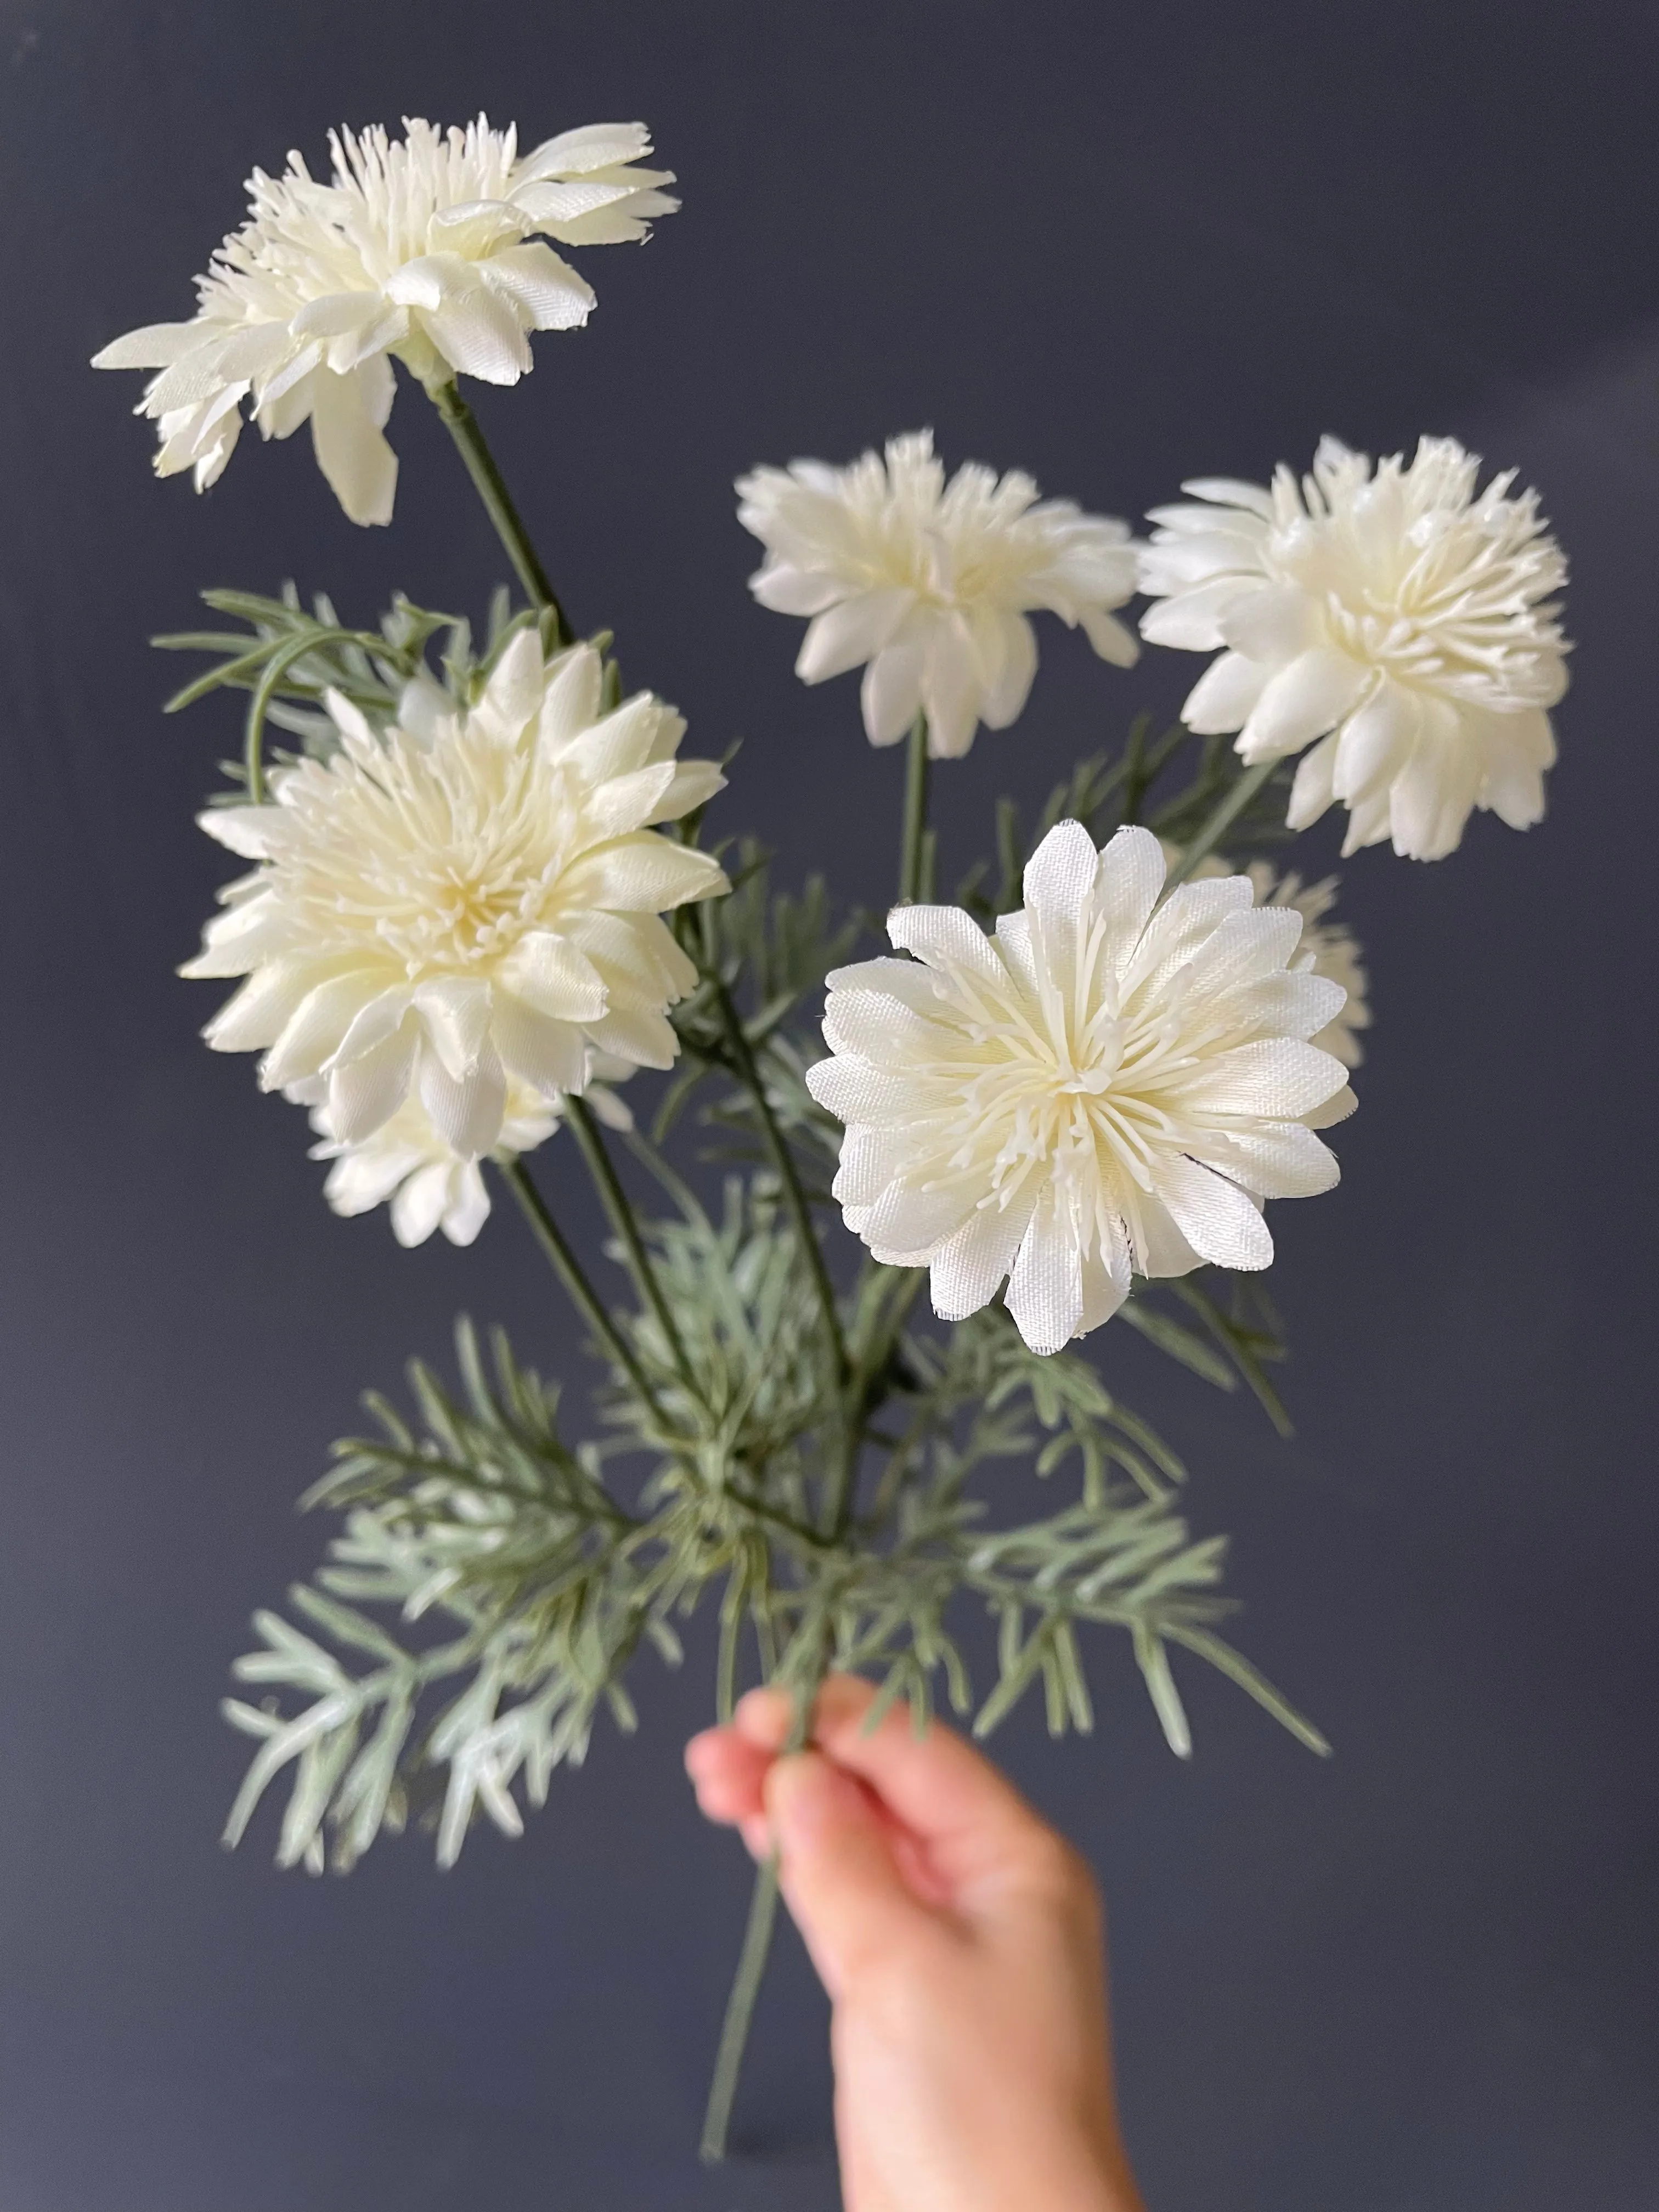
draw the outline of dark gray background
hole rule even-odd
[[[264,1821],[225,1857],[215,1838],[244,1753],[214,1715],[248,1612],[316,1557],[291,1504],[357,1392],[441,1354],[456,1307],[513,1322],[532,1354],[572,1358],[572,1331],[513,1220],[467,1254],[396,1249],[383,1218],[341,1223],[295,1114],[195,1039],[215,994],[172,978],[225,871],[190,823],[234,711],[163,722],[148,633],[186,623],[204,581],[325,586],[362,619],[401,583],[433,604],[480,605],[500,562],[417,392],[404,387],[392,434],[404,460],[396,526],[361,533],[342,520],[304,445],[246,442],[201,501],[150,478],[136,381],[85,369],[96,345],[132,325],[189,312],[189,278],[240,214],[240,179],[331,124],[487,106],[532,138],[592,118],[642,116],[681,176],[686,207],[647,250],[585,257],[602,297],[579,337],[546,337],[532,380],[480,407],[580,625],[614,624],[629,675],[675,698],[691,718],[693,750],[747,738],[726,819],[878,899],[890,878],[898,763],[865,748],[850,681],[808,694],[793,682],[796,628],[752,607],[729,481],[739,469],[932,422],[952,459],[1025,465],[1048,489],[1132,516],[1200,471],[1259,476],[1325,430],[1391,451],[1424,430],[1454,432],[1541,486],[1576,566],[1562,762],[1538,831],[1517,837],[1483,817],[1452,860],[1427,868],[1365,854],[1347,879],[1374,972],[1376,1025],[1340,1191],[1276,1213],[1297,1443],[1280,1448],[1253,1413],[1163,1370],[1113,1329],[1099,1355],[1130,1399],[1160,1418],[1194,1463],[1200,1528],[1235,1531],[1247,1647],[1331,1732],[1322,1765],[1225,1686],[1185,1672],[1199,1753],[1182,1767],[1164,1752],[1125,1652],[1098,1648],[1094,1740],[1050,1747],[1024,1713],[1001,1740],[1021,1778],[1103,1872],[1112,1915],[1127,2124],[1153,2212],[1638,2212],[1658,2201],[1651,919],[1659,509],[1658,18],[1650,5],[650,4],[556,9],[528,0],[66,0],[0,11],[5,526],[1,534],[4,1535],[0,1539],[0,2203],[6,2212],[380,2212],[380,2208],[826,2208],[831,2202],[821,2006],[791,1937],[769,1992],[742,2106],[753,2163],[705,2178],[690,2153],[747,1873],[695,1819],[679,1741],[707,1714],[708,1644],[679,1678],[642,1668],[641,1734],[596,1752],[511,1846],[487,1831],[443,1878],[422,1838],[388,1843],[348,1883],[277,1876]],[[964,861],[1000,787],[1033,796],[1144,701],[1172,705],[1198,665],[1173,654],[1125,678],[1050,623],[1026,720],[940,779],[949,859]]]

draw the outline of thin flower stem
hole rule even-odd
[[[635,1357],[586,1277],[574,1252],[520,1159],[500,1163],[500,1172],[513,1191],[532,1229],[576,1308],[628,1376],[644,1403],[662,1420],[661,1410]]]
[[[1166,877],[1166,893],[1188,880],[1199,863],[1210,853],[1280,764],[1275,757],[1248,769],[1217,805]]]
[[[779,1890],[779,1858],[775,1850],[757,1870],[742,1948],[726,2010],[702,2136],[701,2155],[705,2164],[720,2163],[726,2157],[728,2130],[751,2020],[766,1966],[775,1924]]]
[[[832,1349],[838,1388],[848,1370],[847,1352],[836,1296],[795,1162],[775,1114],[738,1011],[724,981],[715,977],[714,989],[737,1073],[754,1100],[769,1148],[780,1176],[785,1200],[811,1274],[828,1340]]]
[[[702,2136],[701,2156],[706,2164],[720,2163],[726,2157],[729,2125],[752,2017],[764,1973],[775,1921],[779,1890],[780,1856],[775,1848],[757,1870],[742,1948],[725,2014]],[[792,1726],[782,1751],[786,1756],[799,1752],[805,1746],[823,1668],[798,1689]]]
[[[695,1397],[701,1397],[684,1348],[649,1255],[640,1235],[634,1212],[591,1110],[584,1099],[572,1095],[566,1102],[566,1113],[611,1222],[623,1246],[638,1292],[656,1319],[680,1377]]]
[[[928,735],[926,714],[919,713],[909,732],[907,751],[902,840],[898,892],[899,903],[914,903],[924,896],[925,854],[927,824],[929,779]]]
[[[550,618],[550,647],[556,649],[574,641],[574,633],[472,411],[461,395],[454,379],[427,389],[455,444],[531,604]]]
[[[848,1357],[835,1292],[794,1159],[772,1108],[740,1014],[723,979],[711,975],[736,1070],[754,1100],[800,1246],[812,1277],[834,1371],[834,1390],[840,1419],[840,1449],[824,1499],[822,1526],[824,1537],[834,1542],[845,1532],[855,1486],[862,1439],[857,1409],[848,1401]]]

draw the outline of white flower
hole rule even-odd
[[[1085,514],[1071,501],[1042,501],[1029,476],[964,464],[947,486],[927,430],[891,439],[884,459],[872,451],[845,469],[797,459],[787,471],[765,466],[738,480],[740,522],[767,546],[767,562],[750,581],[756,598],[773,611],[812,618],[795,670],[810,684],[866,663],[861,693],[865,730],[873,745],[895,744],[922,711],[934,757],[957,757],[969,750],[980,720],[995,730],[1011,726],[1024,707],[1036,669],[1036,644],[1027,612],[1042,607],[1084,629],[1097,654],[1122,667],[1139,657],[1133,635],[1108,611],[1126,603],[1136,588],[1135,551],[1124,522]]]
[[[332,179],[314,179],[297,151],[279,179],[256,170],[248,182],[251,219],[223,240],[198,284],[199,308],[193,320],[134,330],[95,356],[95,368],[159,369],[138,410],[159,423],[161,475],[193,469],[198,491],[217,479],[238,440],[245,398],[264,435],[285,437],[310,420],[318,463],[348,515],[359,524],[390,521],[398,463],[382,433],[393,398],[392,356],[430,384],[459,374],[510,385],[532,366],[526,332],[583,325],[595,301],[588,284],[535,233],[577,246],[645,238],[649,221],[679,204],[660,190],[672,174],[635,167],[652,149],[641,124],[592,125],[559,135],[519,160],[515,129],[493,130],[483,116],[463,131],[406,119],[404,139],[392,143],[383,128],[331,132]]]
[[[1346,994],[1345,1003],[1331,1021],[1308,1041],[1352,1069],[1362,1062],[1364,1052],[1355,1032],[1373,1024],[1368,1000],[1369,980],[1358,945],[1346,925],[1327,919],[1335,902],[1339,879],[1333,876],[1307,885],[1294,871],[1279,878],[1268,862],[1256,859],[1245,870],[1258,906],[1292,907],[1303,918],[1303,931],[1291,969],[1325,977],[1339,985]],[[1198,864],[1191,880],[1211,879],[1231,872],[1224,861],[1212,853]],[[1165,861],[1172,865],[1180,858],[1180,848],[1164,841]]]
[[[349,1218],[389,1201],[392,1231],[400,1244],[411,1249],[426,1241],[441,1226],[450,1243],[463,1247],[475,1241],[492,1207],[478,1160],[458,1155],[438,1133],[418,1097],[409,1097],[388,1121],[357,1145],[343,1145],[332,1133],[325,1103],[316,1095],[326,1087],[319,1080],[290,1086],[287,1095],[303,1103],[314,1097],[312,1123],[324,1140],[312,1148],[311,1158],[332,1161],[324,1194],[335,1212]],[[504,1117],[495,1148],[496,1156],[517,1157],[540,1146],[559,1125],[560,1108],[516,1078],[507,1084]],[[633,1126],[629,1109],[603,1082],[593,1080],[585,1092],[596,1115],[614,1128]],[[609,1054],[590,1054],[592,1076],[623,1079],[635,1070]]]
[[[1231,1268],[1265,1268],[1273,1255],[1260,1200],[1319,1193],[1338,1181],[1336,1159],[1312,1132],[1352,1109],[1340,1062],[1306,1042],[1339,1012],[1340,987],[1291,968],[1303,923],[1294,909],[1258,907],[1244,878],[1186,884],[1158,903],[1166,869],[1158,839],[1145,829],[1124,828],[1100,854],[1080,823],[1063,821],[1046,836],[1025,868],[1024,909],[1001,918],[992,939],[954,907],[899,906],[889,915],[889,936],[913,961],[878,960],[831,974],[823,1032],[835,1056],[808,1071],[811,1095],[848,1126],[835,1188],[848,1226],[886,1264],[929,1267],[935,1313],[957,1321],[986,1305],[1006,1275],[1008,1309],[1030,1349],[1049,1353],[1108,1319],[1128,1293],[1132,1274],[1176,1276],[1206,1261]]]
[[[712,763],[674,760],[685,724],[648,692],[602,714],[600,655],[580,644],[544,667],[536,632],[522,629],[502,654],[477,705],[465,713],[438,712],[435,686],[410,686],[397,724],[379,737],[338,694],[329,697],[343,750],[272,775],[273,805],[210,809],[199,818],[210,836],[260,866],[228,887],[188,975],[249,978],[204,1033],[216,1050],[264,1049],[260,1080],[270,1090],[325,1078],[330,1134],[353,1146],[387,1122],[414,1091],[444,1141],[461,1158],[477,1158],[499,1142],[510,1074],[551,1101],[588,1081],[590,1047],[648,1067],[671,1066],[678,1046],[665,1008],[693,988],[696,974],[659,915],[728,888],[715,861],[649,829],[706,801],[725,781]]]
[[[1141,619],[1148,641],[1203,652],[1224,647],[1189,695],[1182,718],[1200,733],[1239,732],[1237,750],[1249,763],[1294,753],[1318,739],[1298,768],[1287,813],[1291,827],[1306,828],[1336,799],[1352,810],[1344,854],[1390,836],[1399,854],[1431,860],[1455,849],[1473,806],[1493,810],[1513,828],[1530,827],[1544,813],[1543,773],[1556,757],[1548,711],[1566,689],[1565,645],[1553,596],[1566,581],[1565,559],[1539,516],[1535,492],[1510,496],[1511,471],[1475,493],[1479,461],[1453,440],[1422,439],[1409,465],[1397,454],[1376,465],[1327,437],[1302,483],[1281,465],[1269,489],[1223,479],[1198,479],[1182,487],[1206,504],[1154,510],[1155,536],[1142,558],[1142,588],[1161,599]]]

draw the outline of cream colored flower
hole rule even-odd
[[[1352,1109],[1340,1062],[1307,1042],[1340,1012],[1340,986],[1292,967],[1303,923],[1293,908],[1258,906],[1244,878],[1186,884],[1159,902],[1166,866],[1155,836],[1124,828],[1100,854],[1080,823],[1063,822],[1046,836],[1024,870],[1024,908],[1001,919],[989,939],[957,908],[899,906],[888,917],[890,939],[913,960],[876,960],[831,974],[823,1033],[834,1055],[807,1073],[812,1096],[848,1126],[835,1188],[848,1224],[882,1262],[930,1267],[934,1311],[956,1321],[986,1305],[1006,1276],[1008,1309],[1030,1348],[1049,1353],[1108,1319],[1128,1293],[1132,1274],[1176,1276],[1202,1263],[1259,1270],[1273,1257],[1261,1200],[1328,1190],[1339,1177],[1336,1159],[1312,1132]]]
[[[379,737],[344,699],[330,695],[343,749],[272,775],[273,805],[210,809],[200,821],[218,841],[260,865],[228,888],[186,975],[248,977],[204,1034],[216,1050],[264,1049],[260,1080],[270,1090],[325,1078],[329,1132],[341,1144],[360,1145],[416,1093],[444,1143],[463,1158],[477,1158],[500,1141],[510,1075],[551,1101],[586,1085],[592,1048],[637,1065],[666,1068],[678,1048],[665,1009],[694,988],[696,974],[659,915],[729,888],[714,860],[650,829],[705,802],[725,781],[712,763],[674,760],[685,724],[648,692],[602,713],[600,655],[581,644],[544,665],[533,629],[512,639],[477,705],[465,712],[435,712],[433,686],[410,686],[398,722]]]
[[[1223,647],[1188,696],[1182,715],[1194,732],[1238,732],[1237,752],[1253,763],[1312,747],[1298,768],[1289,805],[1290,826],[1306,828],[1337,799],[1352,811],[1344,854],[1389,837],[1400,854],[1432,860],[1455,849],[1472,808],[1492,809],[1512,828],[1530,827],[1544,812],[1543,774],[1556,757],[1548,711],[1566,690],[1565,641],[1557,617],[1566,562],[1539,515],[1535,492],[1510,496],[1511,471],[1475,493],[1479,461],[1452,439],[1422,439],[1409,465],[1400,454],[1376,464],[1327,437],[1304,480],[1280,466],[1269,489],[1224,479],[1198,479],[1183,487],[1203,504],[1156,509],[1154,538],[1142,557],[1142,587],[1159,599],[1140,622],[1148,641],[1201,652]]]
[[[1346,924],[1328,919],[1335,902],[1339,880],[1334,876],[1307,885],[1294,871],[1279,878],[1268,862],[1256,859],[1245,870],[1258,906],[1291,907],[1303,917],[1303,931],[1291,970],[1322,976],[1340,986],[1346,995],[1341,1009],[1326,1026],[1308,1040],[1352,1069],[1361,1064],[1364,1054],[1356,1032],[1373,1024],[1368,1000],[1369,977],[1357,942]],[[1229,874],[1227,864],[1212,853],[1198,864],[1191,879],[1198,882]],[[1163,841],[1165,861],[1172,866],[1179,858],[1180,848]]]
[[[226,238],[198,283],[199,308],[193,320],[134,330],[94,356],[95,368],[159,369],[138,410],[158,422],[161,475],[191,469],[199,491],[217,479],[238,440],[244,399],[264,436],[285,437],[310,420],[318,463],[349,518],[364,525],[391,520],[398,463],[382,433],[393,401],[393,357],[428,384],[460,374],[509,385],[532,366],[527,332],[583,325],[595,301],[589,285],[536,234],[577,246],[645,238],[650,220],[678,206],[662,189],[672,174],[635,167],[652,149],[643,125],[599,125],[565,132],[518,159],[515,128],[495,131],[483,116],[463,131],[409,119],[396,143],[381,128],[331,132],[332,177],[315,180],[297,151],[281,178],[252,173],[248,222]]]
[[[418,1097],[408,1097],[387,1122],[356,1146],[343,1145],[332,1135],[325,1104],[317,1095],[326,1089],[319,1078],[312,1085],[292,1085],[287,1095],[313,1108],[310,1119],[323,1140],[312,1148],[311,1158],[331,1162],[324,1194],[335,1212],[346,1218],[363,1213],[388,1200],[393,1233],[407,1249],[423,1243],[440,1226],[451,1243],[464,1247],[474,1242],[492,1208],[479,1161],[458,1155],[439,1135]],[[562,1102],[551,1103],[517,1078],[507,1083],[504,1119],[495,1151],[498,1158],[515,1158],[538,1147],[558,1127]],[[632,1115],[606,1083],[594,1079],[584,1092],[597,1116],[615,1128],[631,1127]],[[592,1077],[623,1080],[635,1071],[609,1054],[590,1054]]]
[[[1111,615],[1136,589],[1135,551],[1124,522],[1084,514],[1071,501],[1042,501],[1030,477],[964,464],[947,485],[927,430],[891,439],[884,459],[872,451],[845,469],[796,460],[787,471],[765,466],[738,480],[739,520],[767,546],[767,562],[750,581],[757,599],[774,611],[811,618],[795,670],[810,684],[865,665],[861,698],[865,728],[873,745],[895,744],[922,711],[927,716],[930,753],[941,758],[966,754],[981,721],[994,730],[1011,726],[1024,707],[1036,669],[1036,641],[1027,613],[1043,608],[1084,629],[1097,654],[1123,667],[1139,656],[1133,635]]]

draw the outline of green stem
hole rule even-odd
[[[779,1891],[780,1857],[775,1848],[757,1870],[743,1943],[723,2021],[702,2137],[701,2154],[704,2163],[715,2164],[725,2160],[730,2121],[752,2018],[766,1966],[775,1920]],[[813,1680],[798,1690],[791,1729],[783,1748],[786,1756],[799,1752],[806,1742],[822,1668]]]
[[[738,1011],[723,979],[712,978],[736,1072],[754,1100],[768,1146],[781,1179],[785,1200],[811,1274],[829,1342],[833,1352],[838,1389],[846,1374],[848,1361],[834,1290],[795,1162],[775,1114]]]
[[[898,895],[899,903],[914,903],[924,896],[925,854],[928,806],[929,769],[927,717],[919,713],[910,730],[907,750],[902,838]]]
[[[766,1966],[775,1924],[779,1891],[779,1858],[775,1850],[757,1868],[739,1960],[726,2005],[702,2130],[700,2154],[706,2164],[720,2163],[726,2158],[728,2130],[751,2021]]]
[[[835,1292],[797,1166],[772,1108],[741,1017],[724,981],[710,974],[738,1074],[754,1099],[797,1236],[812,1277],[834,1371],[833,1385],[840,1413],[840,1451],[823,1504],[823,1535],[832,1542],[845,1532],[860,1456],[861,1431],[857,1411],[846,1396],[849,1362]]]
[[[575,1307],[628,1376],[644,1402],[661,1422],[661,1410],[635,1357],[584,1273],[574,1252],[520,1160],[515,1158],[500,1164],[500,1170]]]
[[[613,1227],[623,1246],[638,1292],[657,1321],[670,1354],[689,1392],[701,1397],[684,1346],[651,1260],[641,1238],[632,1208],[600,1133],[597,1121],[585,1099],[572,1095],[566,1102],[567,1115]]]
[[[1121,825],[1133,825],[1139,821],[1140,805],[1150,780],[1145,763],[1146,737],[1151,717],[1143,713],[1136,717],[1130,730],[1123,762],[1124,794],[1120,819]]]
[[[554,650],[574,641],[574,634],[472,411],[461,395],[457,382],[453,380],[426,388],[457,447],[514,570],[532,604],[549,618],[549,647]]]
[[[1171,890],[1187,880],[1199,863],[1209,854],[1279,767],[1279,758],[1272,758],[1248,769],[1219,801],[1192,841],[1184,847],[1181,857],[1166,877],[1165,891]]]

